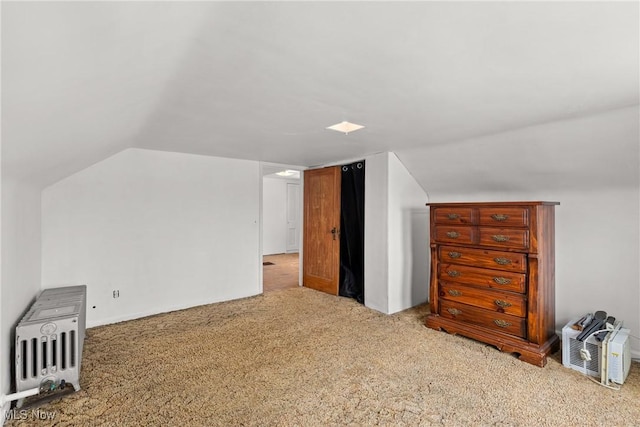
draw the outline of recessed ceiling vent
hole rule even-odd
[[[345,121],[328,127],[326,128],[332,130],[333,130],[347,134],[354,131],[364,128],[364,126],[352,123]]]

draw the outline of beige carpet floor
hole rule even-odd
[[[87,330],[81,379],[82,390],[61,400],[44,405],[39,410],[55,414],[54,421],[10,421],[6,425],[109,426],[315,426],[337,425],[554,426],[640,426],[640,367],[634,362],[629,378],[620,391],[607,390],[573,370],[563,367],[558,352],[543,369],[533,366],[484,344],[424,328],[425,305],[389,317],[368,309],[352,300],[323,294],[303,287],[271,292],[256,297],[205,306]]]

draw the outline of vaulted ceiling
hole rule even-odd
[[[436,155],[444,146],[555,121],[570,120],[638,104],[638,2],[125,2],[2,2],[2,172],[45,186],[126,148],[134,147],[311,166],[387,151],[406,153],[403,160],[418,174],[420,158],[410,155],[431,148]],[[346,136],[325,128],[346,119],[366,128]]]

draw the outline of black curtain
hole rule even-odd
[[[349,165],[342,166],[341,201],[340,274],[339,295],[356,299],[360,303],[364,304],[364,184],[365,164],[363,160]]]

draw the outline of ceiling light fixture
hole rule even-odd
[[[296,176],[298,179],[299,177],[299,171],[293,170],[283,170],[285,171],[277,172],[276,175],[283,177],[289,177]]]
[[[345,133],[345,135],[350,133],[351,132],[364,128],[364,126],[356,124],[351,123],[346,121],[343,121],[343,122],[327,127],[327,129],[334,130],[336,131]]]

